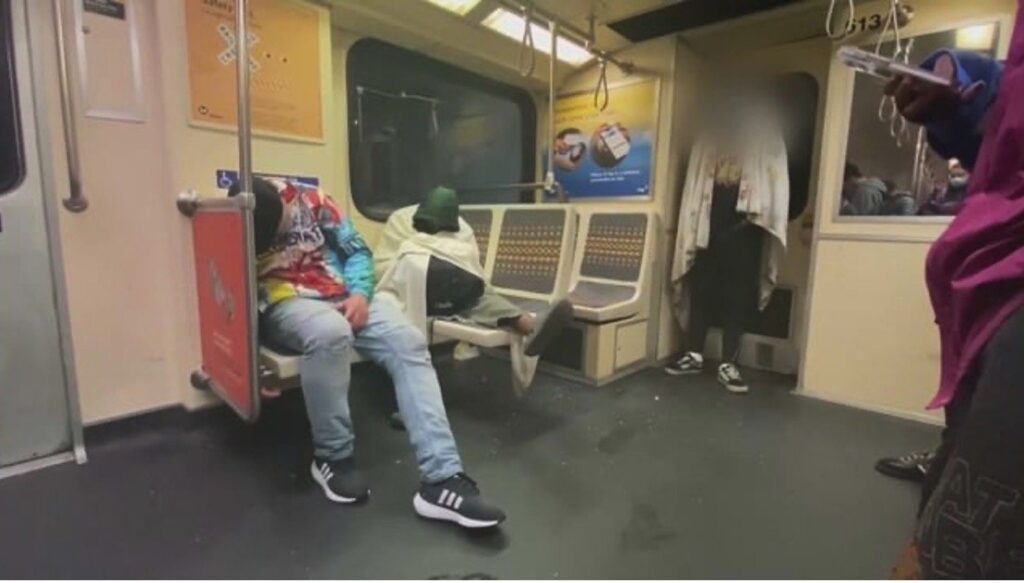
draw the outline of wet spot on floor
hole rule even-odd
[[[597,448],[601,453],[610,454],[616,454],[624,451],[626,447],[636,434],[636,430],[632,425],[621,421],[600,437],[597,444]]]
[[[655,550],[664,544],[676,538],[677,533],[673,530],[662,524],[657,512],[652,505],[641,503],[637,503],[633,505],[630,519],[621,534],[621,546],[626,550]]]

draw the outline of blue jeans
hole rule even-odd
[[[424,335],[410,324],[398,307],[386,299],[374,300],[370,304],[368,324],[355,335],[346,318],[329,302],[295,297],[272,306],[262,319],[263,331],[273,343],[303,354],[301,366],[302,387],[313,437],[314,453],[318,458],[335,461],[350,457],[354,451],[354,438],[348,400],[353,349],[388,371],[393,381],[400,411],[416,453],[422,479],[431,483],[444,480],[462,471],[462,465],[446,414],[439,384]]]

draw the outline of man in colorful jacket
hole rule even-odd
[[[353,462],[354,437],[348,399],[353,349],[386,369],[393,380],[400,410],[415,449],[422,483],[414,498],[414,510],[423,517],[454,522],[466,528],[490,528],[504,521],[504,512],[484,502],[474,481],[465,474],[446,414],[439,384],[424,335],[411,325],[397,306],[383,298],[374,300],[374,266],[370,250],[341,209],[321,190],[293,182],[270,181],[256,178],[254,182],[254,234],[258,265],[259,306],[261,335],[274,344],[302,354],[301,373],[304,398],[312,431],[314,455],[310,474],[331,502],[354,503],[368,499],[369,488]],[[239,194],[237,183],[229,192],[229,197]]]

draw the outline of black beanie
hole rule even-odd
[[[253,177],[253,193],[255,202],[254,215],[254,229],[255,249],[256,255],[261,255],[271,248],[276,238],[283,212],[283,205],[279,191],[273,183],[261,178]],[[236,196],[241,190],[240,182],[235,182],[229,190],[228,196]]]

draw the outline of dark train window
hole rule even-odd
[[[0,0],[0,104],[0,196],[12,190],[19,185],[24,175],[24,163],[17,97],[17,85],[14,64],[14,51],[12,35],[11,9],[9,0]]]
[[[521,203],[522,192],[505,190],[488,190],[486,186],[535,180],[536,108],[528,92],[506,85],[382,41],[363,39],[352,46],[347,61],[349,152],[352,196],[358,210],[367,217],[382,221],[397,208],[417,203],[425,192],[441,184],[459,189],[461,203],[473,204]]]

